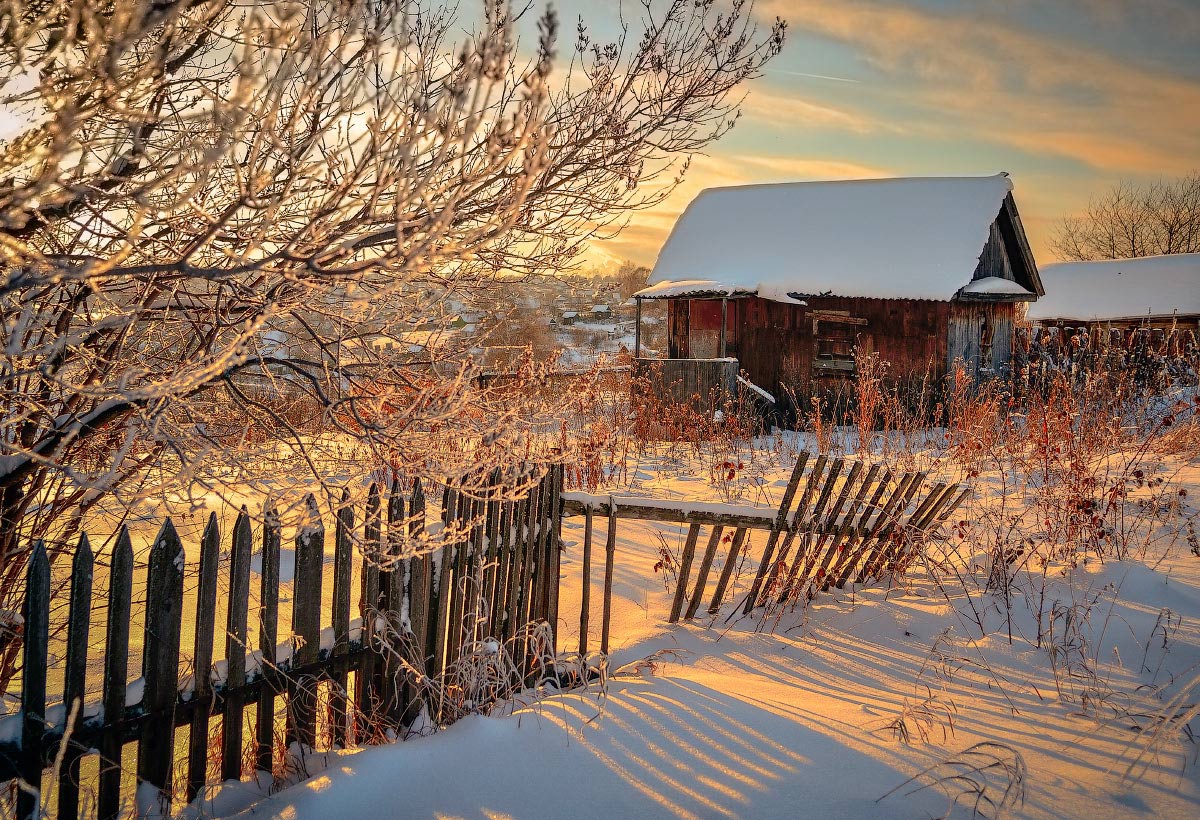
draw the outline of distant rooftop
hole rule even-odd
[[[1046,295],[1028,309],[1028,318],[1035,321],[1064,320],[1089,321],[1122,320],[1179,315],[1200,315],[1200,253],[1113,260],[1049,264],[1040,270]]]

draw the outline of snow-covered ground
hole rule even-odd
[[[1028,566],[1013,576],[1011,610],[977,587],[939,580],[919,567],[896,588],[851,590],[820,596],[807,611],[786,615],[773,630],[754,619],[707,619],[668,627],[670,595],[657,564],[662,546],[677,550],[683,534],[677,527],[622,521],[617,546],[613,647],[607,683],[579,692],[524,699],[495,715],[470,717],[431,737],[328,755],[309,780],[253,804],[257,788],[229,784],[196,808],[208,816],[421,818],[928,818],[948,811],[947,785],[985,784],[984,797],[1000,803],[1005,786],[1012,787],[1012,815],[1023,817],[1196,817],[1200,812],[1195,710],[1200,690],[1200,559],[1192,554],[1185,523],[1196,520],[1195,498],[1200,498],[1200,460],[1176,460],[1162,468],[1182,495],[1169,519],[1181,537],[1156,541],[1139,560],[1087,562],[1074,569]],[[717,488],[688,471],[645,463],[626,493],[721,501]],[[582,519],[567,521],[560,645],[577,646]],[[785,480],[787,466],[762,468],[752,501],[770,507]],[[951,765],[973,746],[1007,765],[968,777]],[[965,521],[981,515],[999,491],[984,475],[978,499],[961,513]],[[976,794],[963,796],[955,816],[970,816]],[[972,543],[952,543],[973,564]],[[599,561],[593,576],[593,603],[600,597]],[[750,564],[739,575],[738,592],[746,589]],[[983,802],[980,814],[995,816],[995,806]]]

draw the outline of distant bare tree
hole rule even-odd
[[[651,270],[647,267],[638,265],[626,259],[617,270],[615,275],[620,294],[623,299],[629,299],[637,292],[646,287]]]
[[[1200,252],[1200,170],[1181,178],[1141,185],[1130,182],[1121,182],[1102,195],[1092,199],[1083,215],[1066,217],[1059,225],[1052,243],[1053,250],[1063,258],[1070,260],[1090,260],[1127,258],[1156,255]]]
[[[728,131],[737,116],[737,85],[756,76],[783,44],[783,23],[759,35],[743,0],[645,0],[614,42],[596,42],[580,22],[566,72],[551,76],[558,24],[554,15],[514,15],[507,0],[484,0],[479,22],[427,0],[235,3],[230,0],[10,0],[0,6],[0,102],[27,124],[0,148],[0,316],[4,334],[0,373],[0,611],[18,608],[24,550],[39,536],[62,547],[96,507],[119,513],[161,492],[263,490],[317,480],[333,501],[340,490],[325,477],[388,464],[445,476],[527,453],[530,435],[507,395],[477,388],[463,360],[433,344],[409,344],[415,333],[434,333],[498,274],[536,275],[568,263],[590,238],[616,231],[625,215],[660,201],[678,180],[688,156]],[[431,433],[452,423],[468,445],[450,453],[431,448]],[[0,693],[13,672],[18,643],[10,633],[0,645]]]

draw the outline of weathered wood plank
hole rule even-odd
[[[582,553],[582,561],[581,572],[582,576],[579,642],[579,652],[580,656],[586,656],[588,648],[588,634],[590,613],[592,541],[593,533],[593,511],[589,507],[585,512],[585,522]]]
[[[359,712],[368,724],[374,722],[379,700],[379,648],[376,644],[376,620],[378,613],[380,590],[379,564],[381,544],[380,496],[378,484],[374,483],[369,486],[363,536],[361,587],[359,610],[362,621],[362,644],[369,649],[362,659],[356,678],[356,698]],[[367,726],[355,734],[360,742],[365,738]]]
[[[559,594],[561,579],[562,541],[561,537],[562,509],[561,499],[564,482],[564,464],[558,463],[553,466],[551,471],[552,481],[548,528],[548,536],[549,552],[547,566],[548,584],[548,594],[546,618],[551,627],[551,653],[555,657],[558,653],[559,614]]]
[[[428,551],[423,551],[420,555],[412,558],[409,583],[409,619],[413,637],[412,643],[414,654],[413,662],[422,675],[428,675],[431,637],[432,567],[432,557]],[[414,481],[410,496],[409,537],[413,544],[420,544],[424,533],[425,499],[419,478]],[[405,724],[410,727],[420,715],[424,702],[416,691],[405,717]]]
[[[189,737],[186,802],[190,803],[203,788],[207,779],[208,745],[208,727],[212,706],[211,672],[214,637],[218,566],[220,547],[219,527],[215,512],[211,512],[202,536],[199,562],[193,652],[193,698],[196,704],[192,712]]]
[[[276,654],[278,639],[280,549],[282,538],[280,517],[274,506],[268,502],[265,506],[261,548],[260,602],[259,625],[259,646],[262,670],[274,668],[278,661]],[[264,684],[260,691],[256,711],[256,768],[270,775],[273,771],[275,712],[275,689],[269,684]]]
[[[712,528],[708,542],[699,567],[692,595],[687,609],[683,617],[688,621],[694,617],[700,605],[714,558],[724,530],[723,526],[717,526]]]
[[[149,559],[143,663],[144,686],[142,704],[149,719],[143,722],[138,748],[138,811],[141,816],[155,812],[165,815],[169,813],[175,728],[174,713],[177,699],[179,658],[185,557],[183,547],[171,520],[167,519],[157,537]]]
[[[305,509],[295,540],[295,575],[293,587],[292,632],[300,644],[293,654],[293,666],[305,666],[315,662],[319,655],[325,531],[315,497],[310,493],[305,499]],[[317,678],[312,674],[293,676],[289,688],[287,739],[289,747],[293,742],[308,750],[316,746],[316,700]]]
[[[735,530],[728,554],[708,609],[710,614],[717,614],[723,601],[734,571],[743,544],[748,535],[749,529],[740,527]]]
[[[353,549],[354,515],[348,488],[344,488],[336,514],[334,570],[333,575],[333,656],[336,660],[331,669],[332,690],[330,698],[330,715],[332,739],[335,746],[346,747],[349,710],[347,691],[349,666],[343,659],[350,649],[350,619]]]
[[[82,533],[72,562],[69,617],[66,638],[67,642],[64,679],[64,707],[67,714],[63,738],[72,737],[81,725],[86,692],[87,652],[88,645],[94,564],[94,558],[87,535]],[[87,748],[74,742],[68,744],[62,755],[63,764],[59,776],[58,815],[61,820],[74,820],[78,817],[80,760]]]
[[[247,508],[243,505],[235,521],[230,556],[230,574],[225,647],[226,669],[226,694],[222,718],[221,781],[241,779],[244,722],[245,696],[242,690],[246,681],[246,652],[249,639],[248,622],[251,558],[253,539],[250,517]]]
[[[17,817],[21,820],[37,820],[41,815],[42,773],[44,766],[44,742],[46,702],[46,673],[48,661],[49,613],[51,590],[50,566],[44,543],[39,539],[31,552],[26,572],[26,592],[23,613],[24,618],[22,692],[21,710],[22,720],[20,775],[25,787],[17,792]]]
[[[696,546],[701,525],[692,523],[689,528],[680,558],[676,581],[676,587],[669,615],[668,622],[673,624],[678,622],[686,596]]]
[[[605,656],[609,654],[610,642],[613,577],[614,569],[617,527],[617,512],[615,503],[610,502],[608,512],[608,524],[605,549],[606,549],[602,610],[601,654]]]
[[[101,820],[115,820],[121,812],[121,787],[124,716],[127,687],[132,579],[134,561],[130,537],[126,526],[122,525],[113,548],[110,564],[102,697],[105,723],[108,727],[100,742],[100,763],[97,811]]]

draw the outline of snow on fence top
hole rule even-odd
[[[1047,295],[1029,307],[1028,318],[1035,321],[1066,319],[1083,321],[1133,319],[1157,316],[1200,314],[1200,253],[1192,253],[1129,259],[1049,264],[1040,270]]]
[[[643,299],[695,294],[752,295],[791,303],[807,295],[949,300],[970,281],[1012,183],[1006,174],[983,177],[940,177],[763,184],[707,189],[691,202],[677,222],[659,256]]]

